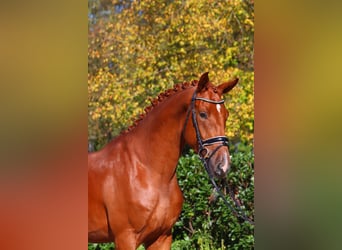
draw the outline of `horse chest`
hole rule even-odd
[[[170,197],[160,197],[158,202],[152,214],[152,219],[153,219],[157,222],[164,223],[162,222],[167,222],[171,220],[177,215],[178,211],[177,212],[178,209],[176,205]]]
[[[147,235],[151,233],[156,234],[164,232],[170,230],[178,218],[182,208],[183,198],[182,194],[178,187],[172,190],[171,188],[172,192],[159,192],[155,194],[155,201],[152,208],[148,212],[146,211],[144,218],[144,230]]]
[[[163,196],[159,197],[157,204],[151,212],[150,216],[146,222],[146,233],[161,234],[171,229],[178,218],[181,211],[182,204],[182,200],[176,199],[171,195],[169,196]]]

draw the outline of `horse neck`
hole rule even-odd
[[[145,159],[147,165],[154,170],[165,176],[174,175],[176,167],[184,145],[184,140],[182,135],[189,105],[190,107],[191,98],[194,88],[189,88],[173,95],[169,97],[153,109],[140,123],[135,130],[135,137],[142,139],[141,144],[145,153],[143,158]]]

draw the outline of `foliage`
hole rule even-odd
[[[254,6],[247,0],[216,1],[198,0],[146,0],[142,1],[126,0],[88,0],[89,11],[88,52],[88,139],[91,150],[97,150],[131,124],[155,96],[179,82],[195,80],[204,72],[209,71],[210,80],[215,84],[219,84],[235,76],[240,78],[239,84],[226,97],[226,106],[230,113],[227,123],[226,134],[229,138],[233,164],[227,180],[230,187],[235,191],[237,198],[243,202],[249,215],[253,214],[254,171],[253,166],[254,157],[252,153],[254,125],[254,71],[253,62]],[[208,201],[213,191],[206,174],[197,157],[191,151],[180,159],[177,171],[178,179],[185,196],[185,202],[182,213],[174,228],[172,249],[252,249],[254,244],[253,226],[238,220],[219,198],[213,202]],[[88,249],[114,249],[113,244],[89,244]],[[221,183],[224,191],[226,185]]]
[[[112,250],[114,249],[114,245],[113,243],[101,244],[95,243],[91,243],[93,244],[88,244],[88,250]]]
[[[176,83],[198,79],[201,73],[209,71],[212,82],[218,84],[236,75],[241,79],[239,85],[230,94],[227,98],[228,108],[232,111],[231,116],[227,123],[227,135],[236,142],[252,143],[253,135],[253,84],[254,80],[253,65],[253,51],[254,15],[253,6],[247,1],[234,0],[230,1],[212,1],[200,0],[174,1],[148,0],[144,1],[118,0],[109,1],[101,0],[89,0],[88,71],[88,107],[89,117],[88,128],[89,138],[96,150],[102,147],[107,141],[129,125],[145,107],[149,105],[149,100]]]
[[[180,218],[174,228],[173,237],[177,240],[187,239],[192,243],[190,249],[199,249],[204,246],[209,246],[205,249],[221,249],[220,247],[224,246],[230,249],[252,249],[254,244],[253,231],[253,226],[236,217],[227,207],[222,200],[214,195],[213,187],[209,181],[208,176],[197,156],[192,151],[180,159],[177,171],[177,175],[185,200]],[[249,218],[253,213],[254,207],[253,203],[254,191],[254,157],[250,151],[249,153],[238,153],[232,154],[232,168],[228,175],[228,186],[234,191],[237,200],[241,201]],[[233,207],[237,207],[232,202],[228,194],[227,199]],[[225,188],[226,185],[222,185],[222,190],[228,192]]]
[[[88,250],[114,250],[115,248],[114,244],[112,243],[103,244],[93,243],[89,243],[88,246]],[[141,246],[136,250],[143,250],[144,248],[145,247]]]

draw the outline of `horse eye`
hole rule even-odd
[[[200,114],[199,114],[201,118],[205,119],[209,118],[208,117],[206,112],[200,112]]]

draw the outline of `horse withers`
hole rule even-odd
[[[185,82],[174,87],[161,94],[145,109],[146,113],[136,123],[113,140],[98,152],[89,153],[88,158],[88,241],[97,243],[114,242],[117,250],[134,250],[142,243],[147,250],[164,250],[171,248],[172,238],[171,230],[177,220],[182,209],[183,196],[178,184],[176,174],[176,167],[183,148],[187,144],[197,152],[207,163],[209,174],[218,177],[224,177],[229,169],[230,165],[230,159],[225,132],[225,126],[228,116],[228,112],[223,103],[222,96],[231,90],[237,83],[239,79],[234,79],[216,86],[209,81],[208,73],[203,73],[199,81]]]

